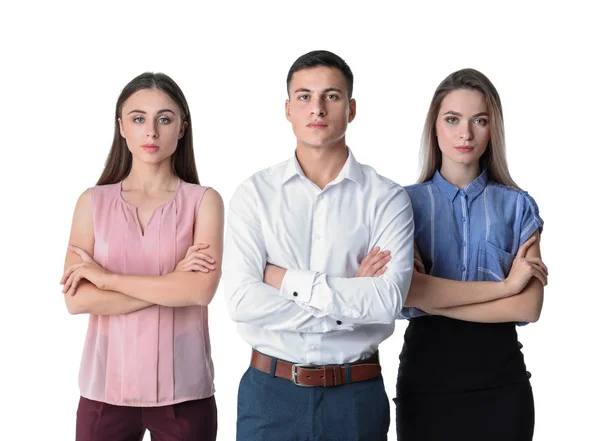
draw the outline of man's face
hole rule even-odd
[[[341,142],[345,147],[345,134],[348,123],[354,119],[356,107],[355,99],[349,99],[346,81],[342,72],[335,68],[320,66],[299,70],[293,74],[289,87],[290,98],[286,102],[286,117],[290,121],[299,146],[319,148],[335,145]]]

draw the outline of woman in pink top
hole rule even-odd
[[[193,153],[191,116],[185,97],[174,81],[164,74],[145,73],[130,81],[117,100],[114,138],[107,162],[98,184],[81,194],[75,209],[62,282],[67,308],[71,314],[88,313],[89,319],[79,378],[81,397],[77,413],[77,441],[103,440],[118,441],[141,440],[147,428],[155,441],[215,440],[217,420],[213,381],[213,370],[207,321],[207,307],[214,295],[220,279],[223,235],[223,201],[215,190],[200,186]]]

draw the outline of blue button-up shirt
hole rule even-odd
[[[426,273],[441,278],[463,281],[502,281],[508,275],[518,248],[538,229],[542,231],[543,223],[534,199],[526,193],[488,180],[487,171],[482,173],[463,190],[446,181],[437,170],[432,179],[423,183],[405,187],[411,200],[415,225],[415,240],[423,260]],[[402,308],[399,319],[428,315],[416,308]]]

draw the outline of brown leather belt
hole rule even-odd
[[[292,381],[295,385],[308,387],[321,386],[336,386],[348,383],[347,378],[347,370],[346,366],[349,366],[350,378],[350,382],[358,382],[368,380],[378,376],[381,372],[381,368],[378,357],[378,352],[367,359],[357,361],[348,365],[328,365],[318,366],[303,364],[292,364],[275,358],[275,376]],[[252,350],[251,366],[264,373],[271,375],[271,366],[274,359],[255,350]]]

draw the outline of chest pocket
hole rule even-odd
[[[477,281],[501,281],[505,279],[511,268],[513,260],[513,256],[509,253],[502,249],[485,240],[481,240],[479,245],[477,265]]]

